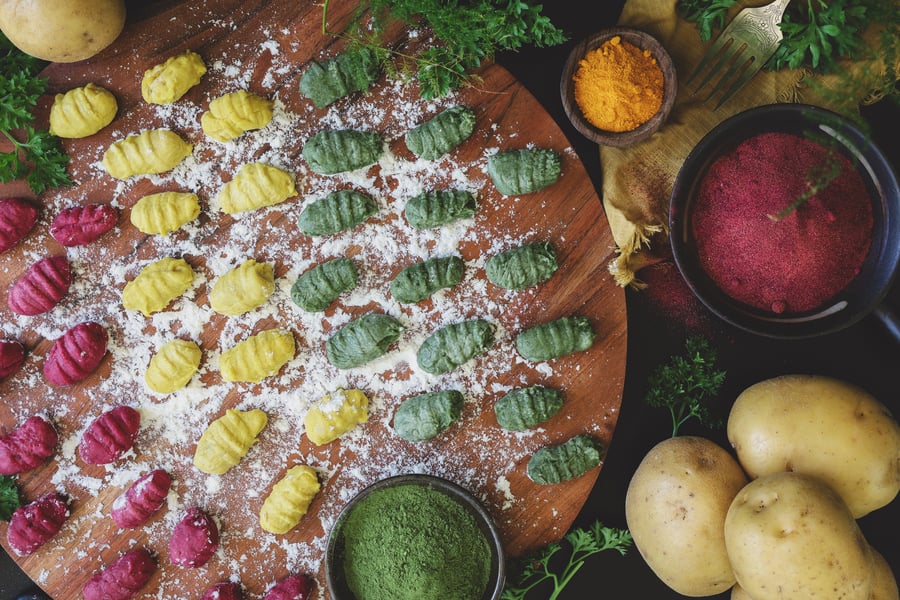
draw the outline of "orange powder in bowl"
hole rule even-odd
[[[615,36],[587,54],[579,63],[579,67],[573,77],[575,100],[587,120],[599,129],[611,132],[622,132],[634,130],[654,116],[661,108],[663,96],[663,72],[649,51],[643,50]]]

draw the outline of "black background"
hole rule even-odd
[[[644,405],[648,376],[652,369],[683,350],[684,338],[695,333],[707,337],[718,352],[718,365],[728,373],[719,398],[724,415],[735,397],[748,386],[763,379],[787,373],[828,374],[860,385],[886,404],[895,415],[900,415],[900,340],[895,340],[873,316],[844,331],[813,339],[784,341],[753,336],[722,323],[691,297],[671,263],[645,269],[640,275],[651,287],[641,292],[626,290],[628,321],[627,369],[620,418],[596,485],[574,525],[585,527],[597,520],[608,526],[625,528],[624,501],[629,479],[648,450],[671,434],[669,413]],[[565,117],[559,95],[559,79],[569,49],[582,38],[616,22],[624,1],[557,0],[545,3],[544,12],[571,37],[565,45],[547,49],[529,49],[498,55],[498,59],[533,93],[564,130],[600,193],[601,176],[598,147],[578,134]],[[565,600],[603,597],[672,600],[684,598],[661,583],[633,547],[624,558],[615,552],[605,552],[590,558],[559,598]],[[899,499],[858,521],[868,541],[886,558],[896,574],[900,573]],[[896,173],[900,153],[897,124],[900,111],[896,105],[884,101],[863,109],[863,114],[872,125],[873,140],[889,157]],[[0,552],[0,600],[10,600],[37,589],[4,553]],[[682,434],[703,435],[728,448],[724,430],[710,430],[693,423],[681,429]],[[885,303],[896,312],[900,312],[900,285],[895,283]],[[547,588],[539,588],[528,597],[536,600],[550,596]],[[715,598],[729,598],[727,593]]]

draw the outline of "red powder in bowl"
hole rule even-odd
[[[816,309],[838,293],[857,275],[869,252],[873,228],[872,202],[862,177],[845,156],[813,140],[787,133],[764,133],[748,139],[713,162],[701,183],[692,215],[691,224],[701,266],[720,289],[735,300],[772,313],[797,313]],[[810,181],[823,174],[823,166],[840,167],[835,177],[804,203],[779,220],[772,218],[810,191]]]

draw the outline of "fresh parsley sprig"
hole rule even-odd
[[[0,520],[7,521],[11,518],[12,514],[21,504],[21,500],[18,488],[14,477],[7,475],[0,475]]]
[[[35,129],[33,111],[40,97],[46,90],[47,80],[38,76],[42,63],[24,54],[10,44],[6,38],[0,34],[0,135],[12,144],[12,151],[0,153],[0,182],[8,182],[24,178],[36,195],[51,187],[57,187],[70,184],[71,180],[66,172],[68,157],[62,150],[58,139],[46,131]]]
[[[443,97],[458,87],[478,81],[471,71],[492,60],[498,51],[517,50],[526,45],[544,47],[560,44],[567,39],[565,34],[551,23],[550,19],[541,13],[543,6],[524,0],[474,0],[465,3],[449,2],[442,0],[361,0],[357,14],[370,13],[372,21],[370,31],[374,32],[375,37],[363,35],[361,28],[352,26],[343,32],[329,32],[327,28],[328,0],[323,3],[323,31],[348,37],[358,43],[372,47],[382,47],[376,35],[385,30],[390,22],[400,22],[413,27],[428,26],[438,43],[410,57],[390,48],[384,56],[399,55],[412,60],[423,99]]]
[[[644,400],[649,406],[669,409],[672,420],[672,437],[677,436],[681,425],[693,418],[712,428],[722,427],[721,418],[714,416],[708,403],[716,397],[724,381],[726,372],[716,369],[716,353],[707,340],[694,335],[685,341],[685,355],[673,355],[667,364],[660,365],[652,371],[648,380],[648,391]]]
[[[516,572],[510,573],[500,600],[524,600],[529,593],[545,584],[553,588],[548,600],[556,600],[565,587],[582,567],[588,557],[606,550],[615,550],[624,556],[633,543],[629,530],[604,527],[600,521],[596,521],[587,528],[574,528],[563,538],[571,551],[561,572],[555,572],[550,560],[565,548],[562,543],[550,543],[533,556],[519,561]]]

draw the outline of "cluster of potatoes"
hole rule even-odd
[[[855,520],[891,502],[900,490],[900,426],[886,407],[861,388],[833,378],[808,375],[789,375],[766,380],[747,388],[737,398],[728,417],[727,436],[738,458],[707,438],[683,436],[665,440],[650,450],[632,477],[626,496],[626,520],[637,548],[653,572],[677,593],[694,597],[718,595],[731,589],[731,600],[898,600],[898,585],[888,563],[865,539]]]

